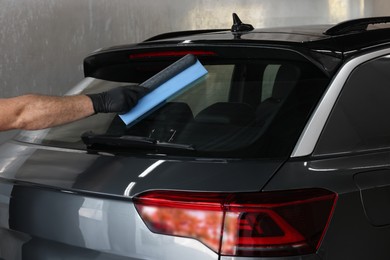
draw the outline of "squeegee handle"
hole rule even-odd
[[[167,81],[186,69],[193,65],[197,62],[197,58],[193,55],[191,54],[187,54],[187,55],[183,57],[153,76],[144,82],[140,84],[142,86],[149,89],[149,91],[151,91],[155,89]]]

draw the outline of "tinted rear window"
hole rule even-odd
[[[323,73],[312,64],[299,60],[284,60],[279,57],[274,59],[260,57],[244,59],[218,57],[211,60],[199,59],[208,71],[208,75],[181,94],[173,98],[156,110],[145,115],[139,122],[126,126],[116,114],[99,114],[70,124],[41,131],[23,132],[17,139],[24,141],[42,144],[81,149],[86,147],[79,137],[86,131],[117,137],[122,136],[135,136],[153,138],[159,142],[188,145],[194,148],[188,153],[198,156],[255,157],[274,157],[289,156],[311,112],[320,98],[329,80]],[[116,66],[107,70],[114,70],[118,73],[126,73],[127,82],[119,82],[97,79],[87,79],[76,89],[81,89],[81,93],[95,93],[121,85],[142,82],[170,64],[173,61],[160,61],[135,61],[130,64]],[[165,153],[179,155],[184,152],[180,149],[151,148],[130,146],[122,149],[130,153]]]

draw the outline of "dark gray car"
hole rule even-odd
[[[390,29],[376,25],[390,22],[389,16],[348,21],[334,26],[310,26],[258,30],[241,22],[237,16],[231,30],[212,30],[179,32],[160,35],[141,43],[105,49],[92,54],[84,59],[85,79],[72,89],[69,94],[99,92],[120,85],[143,82],[186,54],[193,54],[208,71],[207,75],[128,126],[115,114],[99,114],[71,124],[44,130],[23,132],[13,140],[2,145],[0,151],[0,259],[200,259],[204,260],[263,259],[389,259],[390,215],[390,122],[387,115],[390,110]]]

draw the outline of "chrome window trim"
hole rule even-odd
[[[341,91],[352,71],[360,65],[370,60],[390,54],[390,47],[382,50],[377,51],[354,58],[343,65],[331,83],[325,94],[306,125],[290,157],[293,158],[307,156],[313,153],[315,147],[322,131],[336,101]]]

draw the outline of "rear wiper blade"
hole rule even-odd
[[[153,138],[148,137],[136,136],[125,135],[121,136],[109,135],[100,134],[96,134],[92,132],[86,132],[81,135],[82,140],[89,148],[96,147],[103,147],[130,148],[148,148],[177,149],[182,150],[195,151],[195,149],[192,145],[163,142],[161,142]]]

